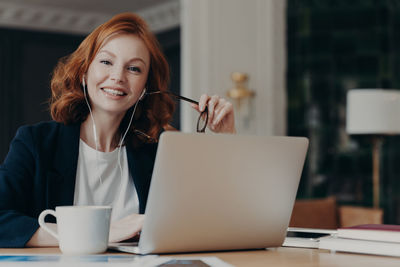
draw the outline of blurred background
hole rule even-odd
[[[146,20],[158,38],[171,67],[171,90],[189,97],[198,98],[202,93],[217,94],[229,98],[235,105],[238,130],[241,134],[307,136],[310,140],[310,146],[297,197],[302,200],[333,198],[338,206],[372,207],[372,144],[369,136],[354,136],[346,133],[346,94],[352,88],[369,88],[400,89],[400,36],[396,31],[400,25],[400,2],[393,0],[204,0],[84,0],[0,0],[0,161],[6,156],[10,142],[19,126],[50,119],[47,101],[50,96],[49,84],[53,68],[59,59],[73,52],[89,32],[119,12],[136,12]],[[400,163],[400,139],[396,136],[389,136],[384,139],[380,158],[381,192],[380,206],[385,223],[400,224]],[[173,118],[173,126],[184,131],[193,131],[197,115],[183,102]],[[244,89],[248,93],[244,98],[235,98],[232,93]],[[243,75],[230,76],[235,72]]]

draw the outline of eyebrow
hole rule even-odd
[[[141,61],[146,67],[146,64],[144,60],[141,58],[139,57],[135,57],[131,59],[127,62],[137,61]],[[100,50],[98,53],[98,54],[103,53],[109,54],[110,56],[115,57],[117,56],[113,53],[107,50]]]

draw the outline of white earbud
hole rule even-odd
[[[82,81],[82,85],[85,91],[86,84],[85,83],[85,76],[83,76]]]
[[[146,92],[146,88],[145,87],[139,99],[139,101],[143,100],[143,99],[145,96]]]

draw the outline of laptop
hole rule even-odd
[[[185,252],[254,249],[281,246],[285,238],[303,167],[308,146],[308,139],[301,137],[282,137],[248,136],[220,134],[192,134],[176,132],[164,132],[160,137],[146,209],[146,216],[138,245],[121,243],[111,244],[109,248],[125,252],[141,254],[180,253]]]

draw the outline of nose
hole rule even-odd
[[[116,82],[117,83],[123,83],[125,80],[124,72],[124,68],[119,66],[113,66],[110,73],[110,79]]]

